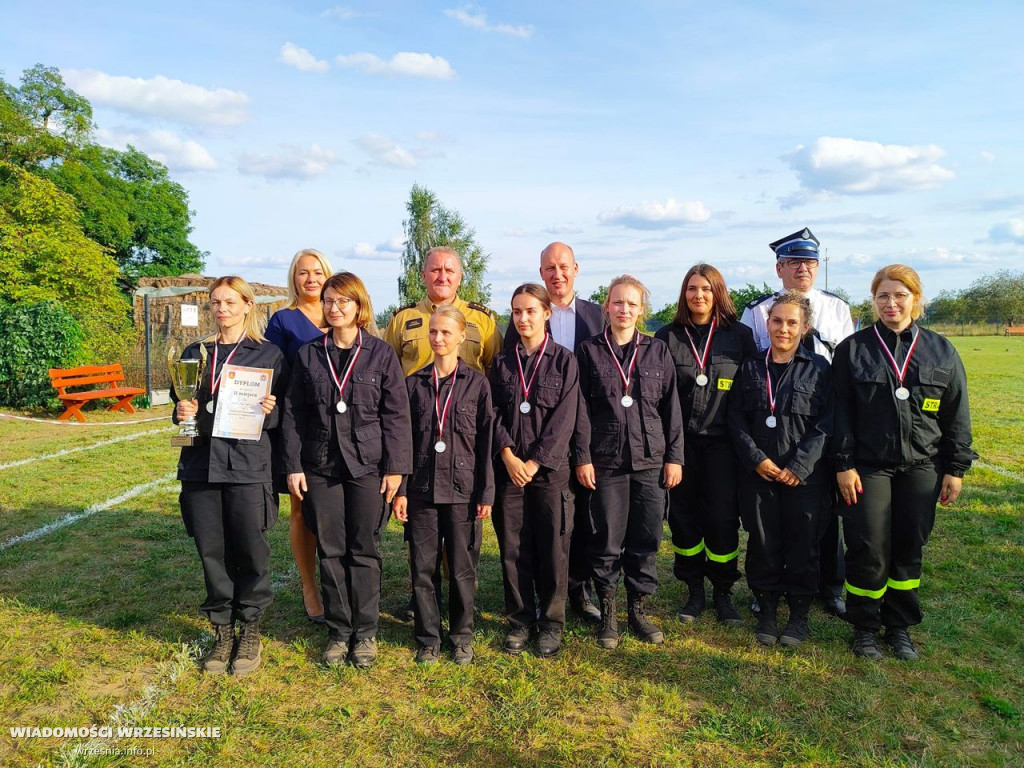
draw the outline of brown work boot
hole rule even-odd
[[[243,622],[235,656],[232,663],[232,672],[235,677],[244,677],[254,671],[260,666],[262,646],[260,634],[260,623],[258,618],[250,622]]]
[[[234,623],[221,625],[212,624],[215,635],[215,642],[211,651],[203,661],[203,668],[205,672],[213,674],[225,674],[228,669],[234,645],[235,637]]]

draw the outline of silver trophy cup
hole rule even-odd
[[[175,392],[179,400],[193,400],[196,396],[200,381],[204,361],[199,359],[181,359],[173,360],[173,355],[168,357],[168,363]],[[206,439],[199,434],[197,420],[194,417],[181,423],[181,429],[178,435],[171,437],[171,445],[177,447],[190,447],[202,444]]]

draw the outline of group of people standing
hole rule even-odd
[[[273,389],[261,404],[266,417],[260,441],[217,439],[181,450],[182,516],[202,559],[208,596],[202,607],[217,637],[203,668],[243,676],[260,664],[259,619],[271,599],[266,532],[276,519],[278,491],[291,496],[291,537],[308,618],[328,628],[324,663],[375,664],[381,585],[380,533],[392,513],[406,525],[417,663],[437,663],[442,649],[441,580],[447,574],[451,660],[460,665],[473,660],[473,612],[483,521],[492,517],[502,564],[507,653],[558,654],[568,607],[594,623],[601,648],[618,647],[618,582],[624,581],[629,631],[645,643],[662,643],[665,633],[650,617],[648,600],[658,587],[657,556],[666,515],[671,529],[675,576],[688,586],[678,619],[693,623],[707,608],[706,577],[718,621],[730,627],[744,624],[730,594],[739,574],[740,524],[749,533],[744,571],[755,598],[759,643],[798,645],[808,638],[808,611],[815,596],[853,625],[855,655],[881,659],[878,631],[898,659],[917,658],[907,629],[920,622],[921,552],[933,525],[936,503],[952,504],[973,458],[964,368],[951,343],[918,325],[924,293],[917,272],[901,264],[880,269],[870,286],[879,321],[855,333],[845,301],[814,288],[819,243],[807,228],[771,244],[784,290],[752,302],[739,319],[721,274],[711,264],[695,264],[683,278],[675,319],[651,337],[640,330],[650,305],[648,289],[630,274],[613,278],[603,307],[577,297],[573,289],[579,266],[569,245],[554,242],[541,252],[540,283],[523,283],[511,295],[511,322],[503,339],[492,311],[457,297],[462,271],[457,251],[436,247],[424,258],[424,300],[398,310],[378,334],[365,285],[351,272],[335,272],[317,250],[298,252],[289,270],[290,307],[274,314],[264,335],[249,286],[237,276],[217,279],[209,294],[218,334],[185,350],[196,357],[204,344],[209,367],[195,400],[177,402],[175,421],[199,414],[200,431],[209,435],[221,372],[227,363],[274,369]],[[789,618],[780,633],[777,609],[784,598]],[[838,515],[844,517],[845,555],[839,534]]]

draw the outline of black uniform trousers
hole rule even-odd
[[[620,573],[624,573],[624,581],[628,592],[640,595],[652,595],[658,586],[656,557],[662,534],[667,505],[666,491],[660,485],[662,468],[655,468],[635,471],[622,469],[612,470],[596,468],[597,487],[592,496],[591,507],[594,533],[591,552],[594,584],[598,590],[617,587]]]
[[[388,518],[390,509],[380,491],[381,478],[376,472],[357,478],[330,477],[306,470],[307,489],[302,508],[307,525],[316,536],[320,568],[322,598],[325,610],[325,622],[333,639],[351,642],[377,636],[381,583],[380,533]]]
[[[562,630],[565,623],[565,608],[568,591],[568,569],[570,545],[574,523],[574,507],[572,493],[569,489],[569,468],[567,463],[557,470],[541,469],[525,487],[517,487],[509,478],[503,464],[496,466],[496,502],[493,513],[502,564],[506,616],[512,625],[531,628],[537,620],[539,628]]]
[[[922,619],[918,596],[922,565],[922,552],[934,525],[936,506],[941,490],[942,474],[935,465],[929,463],[898,467],[879,468],[857,465],[864,492],[845,514],[843,526],[847,545],[846,564],[847,620],[857,628],[876,631],[882,626],[904,628],[919,624]]]
[[[706,576],[717,587],[728,589],[740,578],[738,566],[739,542],[739,514],[737,492],[738,470],[736,456],[729,437],[712,437],[687,434],[684,443],[685,467],[681,483],[669,491],[669,524],[674,552],[674,573],[677,579],[687,582],[701,580]]]
[[[792,487],[776,482],[765,481],[758,476],[745,479],[740,488],[740,508],[745,528],[749,534],[745,564],[747,582],[753,591],[780,593],[796,596],[812,596],[817,594],[819,570],[819,542],[831,511],[825,483],[814,483]]]
[[[207,596],[200,610],[214,624],[226,625],[237,621],[250,622],[258,619],[273,599],[269,570],[270,549],[266,536],[267,525],[275,517],[277,498],[270,483],[210,483],[198,481],[183,481],[179,499],[184,525],[189,536],[193,538],[202,563]]]
[[[475,582],[481,544],[475,503],[437,504],[410,496],[408,503],[408,518],[406,534],[410,549],[415,607],[414,636],[420,646],[441,646],[441,620],[438,601],[442,552],[447,556],[449,587],[449,635],[453,645],[471,643],[473,637]]]
[[[839,516],[833,513],[829,517],[820,544],[820,570],[818,592],[822,598],[841,598],[845,577],[844,547],[840,529]]]

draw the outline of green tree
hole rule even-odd
[[[66,307],[79,322],[85,334],[83,349],[86,362],[107,363],[118,360],[129,342],[128,303],[117,287],[118,266],[106,250],[84,234],[74,200],[50,182],[6,162],[0,162],[0,299],[12,302],[55,301]]]
[[[604,305],[608,297],[609,289],[607,285],[600,285],[589,295],[589,300],[602,306]]]
[[[747,283],[743,288],[737,289],[730,289],[729,294],[732,299],[738,314],[742,315],[744,309],[748,303],[766,294],[774,293],[775,289],[764,283],[760,288],[751,283]]]
[[[188,239],[192,230],[187,193],[181,185],[170,179],[166,167],[132,147],[123,152],[91,145],[74,157],[40,172],[77,200],[82,213],[83,228],[88,236],[110,249],[121,269],[123,281],[132,287],[141,276],[175,275],[201,271],[207,254],[198,250]]]
[[[963,300],[958,292],[950,291],[942,291],[926,305],[926,320],[930,323],[958,323],[963,321],[965,317],[965,309]]]
[[[67,157],[90,138],[93,127],[91,106],[88,101],[67,87],[57,69],[39,64],[23,72],[20,87],[16,88],[2,81],[0,85],[0,159],[24,167],[32,167],[44,162]]]
[[[1007,326],[1011,326],[1024,320],[1024,273],[1003,270],[978,278],[960,295],[967,316],[984,322],[996,322]]]
[[[454,248],[460,255],[464,274],[459,291],[460,298],[486,305],[490,300],[490,285],[483,281],[489,259],[475,239],[475,230],[469,227],[458,212],[444,207],[433,191],[414,183],[406,206],[407,218],[402,222],[406,240],[402,261],[402,273],[398,279],[399,303],[403,305],[420,301],[426,295],[422,279],[423,264],[427,253],[432,247],[445,246]]]

